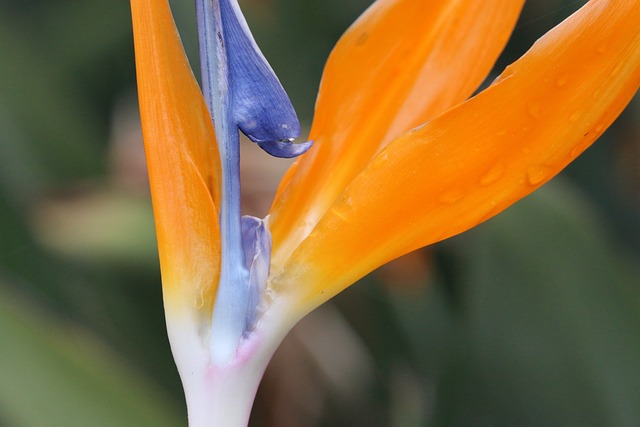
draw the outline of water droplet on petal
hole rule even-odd
[[[527,178],[530,185],[537,185],[541,183],[546,180],[549,176],[551,172],[551,167],[544,165],[535,165],[528,168],[527,173]]]
[[[197,310],[204,308],[205,300],[204,294],[204,290],[200,290],[197,294],[195,304]]]
[[[528,108],[528,111],[531,117],[535,119],[537,119],[540,117],[541,109],[540,105],[538,104],[530,104]]]
[[[494,165],[483,175],[481,179],[480,184],[484,186],[487,186],[497,181],[501,178],[504,173],[505,168],[503,164],[499,163]]]
[[[365,44],[369,38],[369,34],[368,32],[365,32],[361,33],[356,42],[357,47],[358,46],[361,46]]]
[[[596,47],[596,52],[599,54],[604,54],[608,49],[607,43],[603,42]]]
[[[611,71],[610,76],[613,77],[618,74],[621,70],[624,64],[625,63],[621,62]]]
[[[317,229],[315,228],[308,234],[307,239],[314,239],[318,237],[319,233]]]
[[[581,145],[577,145],[571,150],[570,155],[572,158],[576,158],[577,157],[581,154],[583,150]]]
[[[346,222],[350,222],[353,220],[354,214],[350,199],[342,199],[334,204],[331,208],[331,212],[335,215],[342,220]]]
[[[603,94],[603,89],[601,88],[599,88],[595,91],[594,92],[593,96],[595,99],[599,99],[601,98]]]
[[[439,201],[443,203],[449,204],[453,204],[459,201],[464,197],[465,193],[462,189],[459,188],[446,191],[439,197]]]
[[[371,167],[374,171],[379,169],[387,162],[388,156],[388,152],[384,151],[380,153],[372,160]]]
[[[582,113],[582,111],[576,111],[569,117],[569,121],[571,122],[575,122],[578,120]]]
[[[568,77],[566,74],[562,74],[564,75],[559,76],[556,81],[556,85],[557,87],[561,87],[565,85],[568,81]]]

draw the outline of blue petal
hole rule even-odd
[[[246,312],[246,317],[245,334],[254,329],[258,315],[257,307],[261,300],[266,286],[269,274],[272,242],[270,231],[263,220],[250,216],[242,216],[242,241],[246,268],[249,272],[248,294]]]
[[[272,69],[260,51],[252,36],[236,0],[220,0],[220,9],[229,76],[229,89],[232,118],[240,130],[250,139],[258,144],[270,154],[281,157],[293,157],[306,151],[292,146],[291,141],[300,135],[300,125],[295,111],[286,93]]]

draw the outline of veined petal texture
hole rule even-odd
[[[278,292],[299,292],[304,310],[309,310],[342,290],[367,273],[395,257],[462,232],[495,215],[547,182],[598,138],[623,110],[640,85],[640,0],[593,0],[538,41],[524,56],[505,71],[496,83],[472,99],[446,112],[427,124],[401,136],[382,150],[350,184],[284,266],[281,274],[275,273],[270,285]]]
[[[401,134],[430,120],[445,110],[468,98],[486,77],[507,41],[520,13],[524,0],[378,0],[359,18],[340,40],[328,60],[320,87],[310,139],[315,140],[315,147],[295,163],[283,179],[271,210],[271,229],[274,240],[274,265],[281,265],[295,248],[307,235],[345,187],[382,147]]]
[[[165,0],[131,0],[140,109],[156,226],[166,307],[168,311],[189,314],[197,313],[205,319],[210,316],[217,287],[219,271],[220,243],[217,206],[220,200],[220,165],[214,130],[203,98],[183,50],[168,4]]]

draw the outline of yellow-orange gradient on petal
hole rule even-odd
[[[272,208],[270,224],[274,242],[273,266],[281,265],[344,188],[383,146],[399,135],[431,119],[448,108],[467,99],[486,77],[510,36],[523,4],[524,0],[377,0],[353,25],[338,42],[327,63],[319,92],[310,139],[316,140],[314,146],[292,166],[282,182]]]
[[[316,306],[380,265],[407,252],[462,232],[495,215],[548,181],[598,138],[620,113],[640,86],[640,0],[593,0],[537,42],[528,53],[506,70],[494,85],[470,100],[448,111],[428,124],[401,136],[378,154],[344,191],[285,265],[282,274],[276,273],[271,285],[275,291],[299,292],[305,311]]]
[[[157,234],[166,307],[190,310],[198,309],[208,317],[211,313],[219,276],[220,242],[218,216],[220,177],[219,157],[213,128],[207,108],[183,50],[168,4],[166,0],[131,0],[140,109]]]

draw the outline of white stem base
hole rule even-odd
[[[211,363],[209,340],[202,336],[198,328],[199,324],[193,318],[173,316],[170,310],[166,310],[168,331],[174,356],[184,387],[188,411],[189,427],[247,427],[256,392],[264,372],[273,354],[281,341],[298,319],[287,316],[282,303],[277,307],[272,306],[261,318],[256,328],[246,340],[242,341],[233,361],[224,366],[216,366]]]
[[[185,392],[187,400],[189,427],[247,427],[256,391],[263,373],[245,369],[244,365],[224,368],[210,367],[204,377],[192,378],[189,385],[185,385]]]

